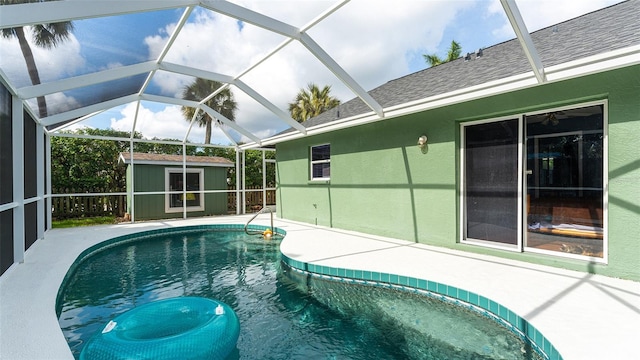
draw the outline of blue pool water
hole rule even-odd
[[[468,310],[425,296],[391,289],[323,280],[294,271],[281,263],[278,240],[265,241],[261,236],[249,236],[240,231],[197,230],[179,233],[163,233],[114,245],[85,257],[70,271],[60,292],[57,307],[60,325],[74,355],[78,358],[83,346],[96,331],[100,331],[111,319],[137,306],[157,300],[181,296],[197,296],[219,300],[229,305],[236,313],[240,321],[240,333],[236,348],[227,359],[541,359],[539,355],[513,333],[493,321]]]

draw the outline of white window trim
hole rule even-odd
[[[608,189],[609,180],[608,175],[609,171],[608,160],[609,153],[608,148],[608,103],[607,99],[573,104],[561,107],[547,108],[536,112],[515,114],[508,116],[465,122],[460,124],[459,167],[459,202],[460,206],[459,219],[459,239],[460,243],[520,252],[535,253],[566,258],[608,264],[608,235],[609,231],[608,210]],[[524,136],[524,115],[528,116],[572,109],[582,107],[595,106],[597,105],[603,106],[603,230],[603,258],[593,257],[540,249],[525,246],[524,241],[523,196],[523,191],[526,187],[524,173]],[[465,127],[467,126],[505,120],[519,118],[519,144],[518,148],[520,163],[518,164],[519,174],[518,211],[520,221],[518,225],[518,248],[507,247],[489,242],[469,239],[465,239],[466,229],[465,175],[465,146]]]
[[[190,173],[199,173],[199,181],[200,187],[198,191],[200,194],[200,206],[186,206],[186,212],[205,211],[204,186],[204,168],[190,168],[186,169],[186,174],[183,174],[183,169],[181,168],[169,167],[171,168],[165,168],[165,213],[176,213],[183,212],[185,207],[184,205],[180,207],[170,207],[170,198],[172,194],[175,194],[175,190],[172,192],[170,188],[170,174],[174,174],[177,173],[183,175],[183,176]],[[182,194],[186,196],[187,191],[183,191]],[[186,205],[186,202],[182,203]]]
[[[310,167],[309,171],[310,171],[309,175],[311,181],[325,181],[330,180],[330,176],[328,177],[314,177],[313,174],[313,165],[317,164],[328,163],[330,164],[331,152],[331,150],[329,154],[329,159],[323,160],[319,160],[313,161],[313,149],[318,147],[328,145],[330,148],[330,143],[324,143],[322,144],[314,145],[310,147],[309,157],[310,161]]]

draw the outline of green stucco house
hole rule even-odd
[[[127,166],[126,176],[127,190],[127,212],[137,220],[176,218],[182,218],[186,210],[188,217],[227,214],[227,169],[235,165],[230,160],[220,157],[196,156],[186,156],[186,165],[183,169],[183,155],[176,155],[137,153],[121,153],[118,162]],[[134,166],[131,166],[131,159],[133,155]]]
[[[390,81],[368,93],[385,109],[382,117],[359,97],[305,122],[307,137],[292,130],[277,135],[278,214],[282,218],[408,240],[415,242],[621,278],[640,281],[640,83],[639,1],[624,2],[530,34],[544,69],[532,72],[531,59],[516,39],[478,50],[458,59]]]

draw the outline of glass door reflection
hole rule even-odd
[[[526,233],[525,246],[529,248],[554,251],[599,258],[603,258],[603,236],[604,232],[603,201],[603,126],[602,105],[594,106],[526,117],[527,155],[526,182],[527,186],[526,201]]]

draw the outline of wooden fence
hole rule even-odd
[[[126,195],[84,195],[82,196],[60,196],[52,197],[52,218],[55,220],[104,216],[108,216],[123,217],[127,211],[126,206]],[[261,210],[263,203],[263,191],[258,187],[249,187],[246,193],[246,212],[255,212]],[[227,198],[228,213],[236,213],[236,196],[235,187],[230,187]],[[275,190],[266,190],[266,205],[276,205],[276,194]],[[78,192],[71,189],[56,189],[53,193],[58,194],[70,193],[74,194],[86,192]],[[96,189],[96,193],[103,192]]]
[[[126,195],[85,195],[81,196],[72,196],[52,197],[52,219],[57,220],[76,218],[82,218],[104,216],[108,216],[123,217],[126,211]],[[74,194],[85,192],[77,192],[72,189],[57,189],[53,192],[59,194],[69,193]],[[94,192],[101,193],[99,189]]]
[[[263,192],[261,187],[247,187],[246,198],[246,212],[255,212],[259,211],[262,207],[263,203]],[[236,209],[236,196],[235,187],[230,186],[228,196],[228,209],[229,213],[235,213]],[[266,190],[266,205],[276,205],[276,190]]]

